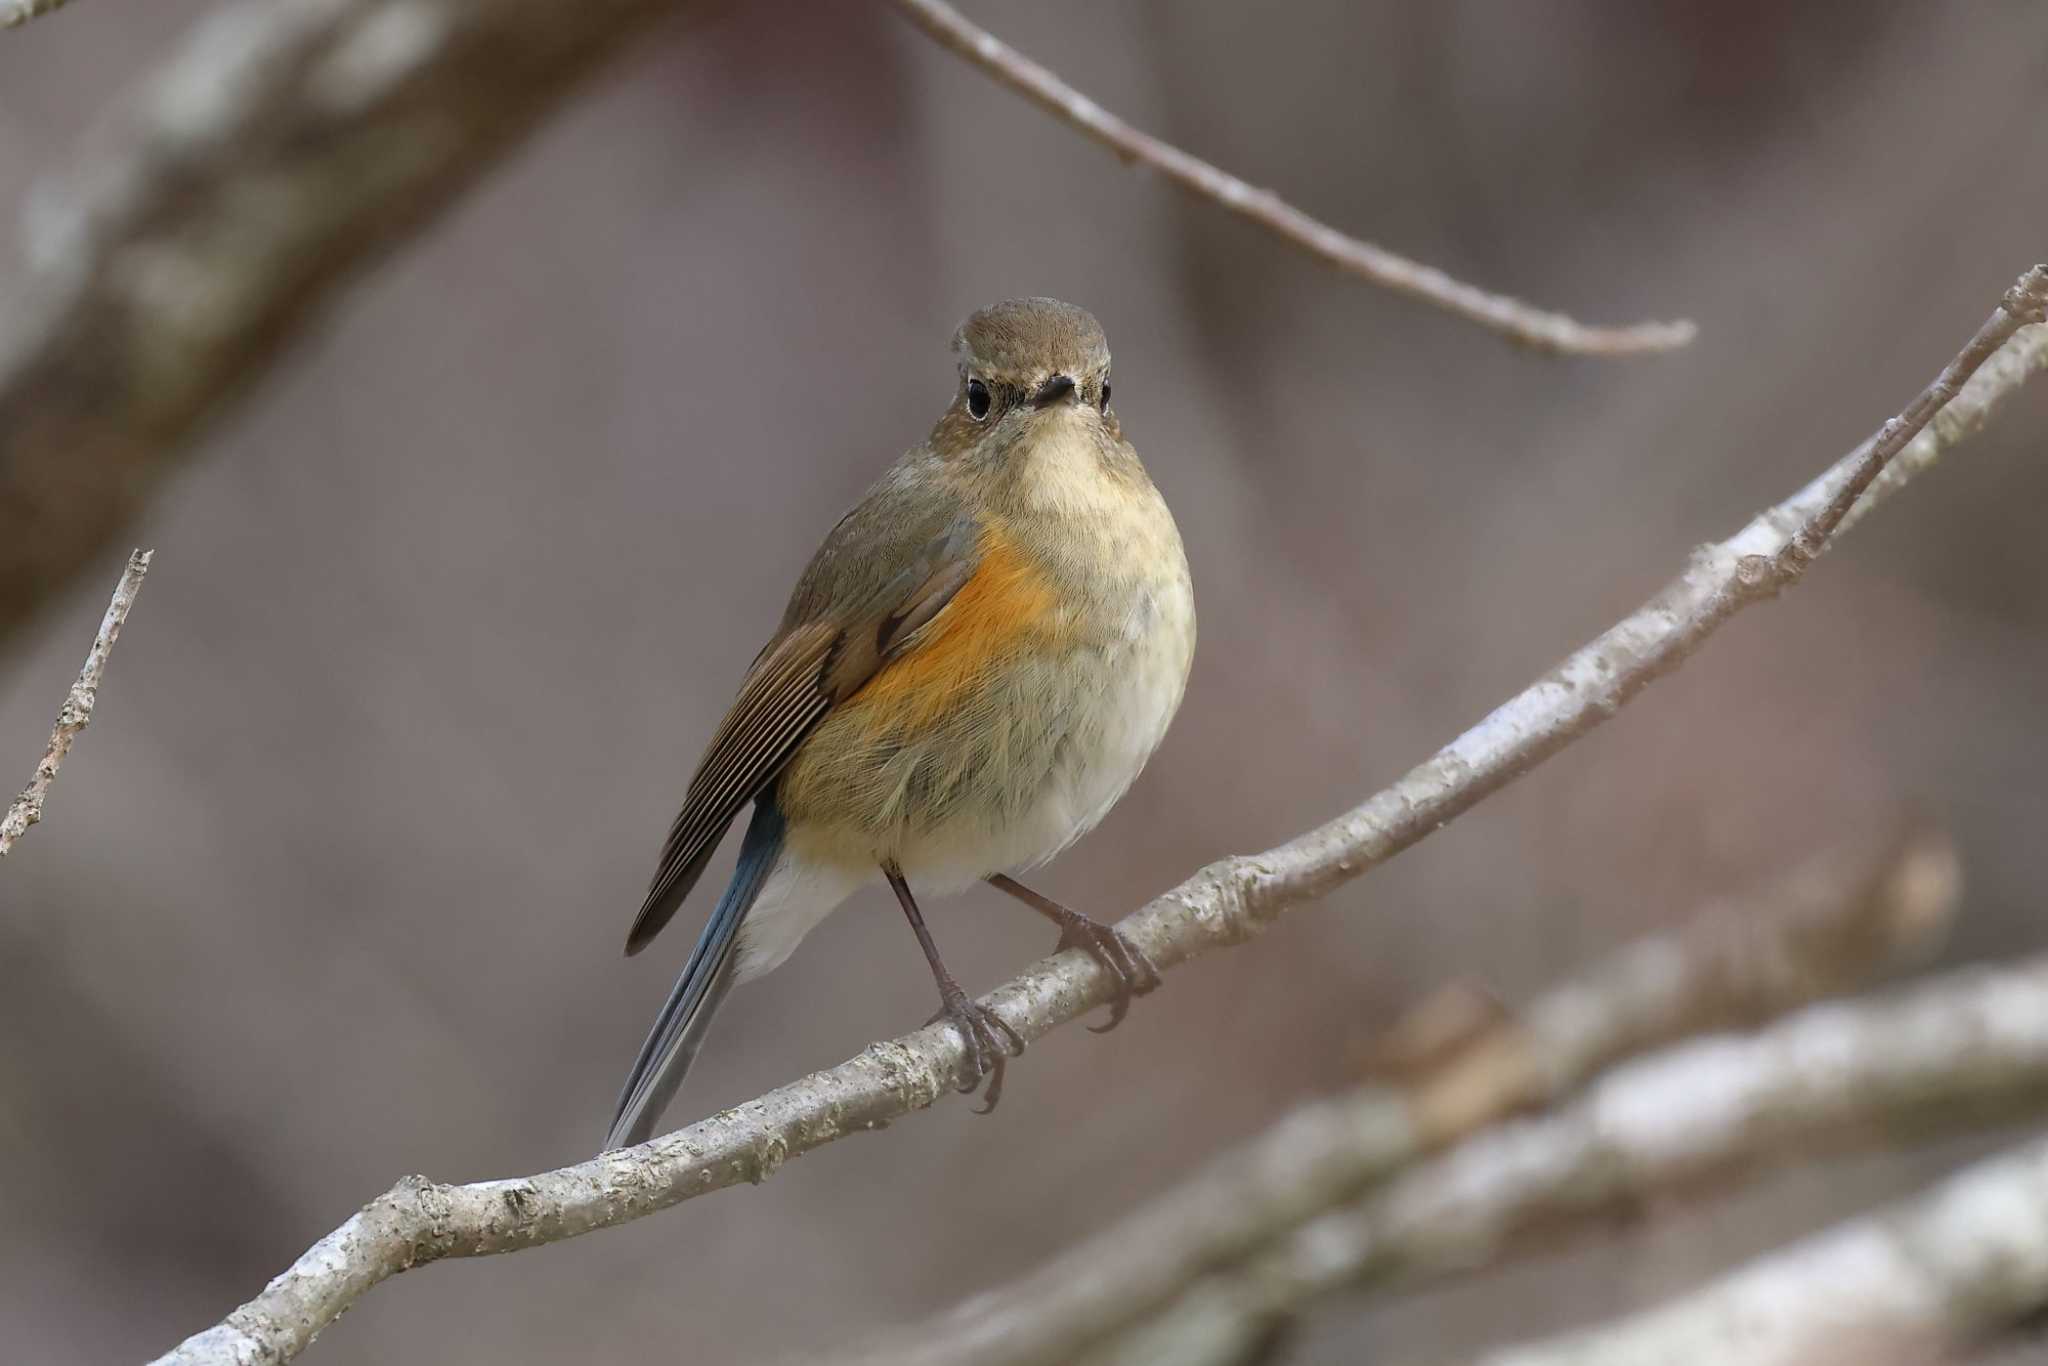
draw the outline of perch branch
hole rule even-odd
[[[1617,1060],[1691,1034],[1756,1022],[1847,987],[1932,946],[1952,919],[1961,882],[1948,840],[1925,833],[1910,839],[1887,838],[1831,851],[1737,904],[1716,906],[1681,929],[1633,945],[1476,1036],[1400,1088],[1375,1085],[1305,1107],[1172,1191],[1003,1289],[976,1297],[944,1318],[896,1333],[850,1360],[875,1366],[1055,1366],[1170,1301],[1210,1269],[1240,1257],[1433,1151],[1518,1111],[1553,1103]],[[1236,1344],[1248,1343],[1276,1313],[1238,1315]]]
[[[106,664],[153,557],[153,551],[133,550],[115,589],[84,664],[65,701],[46,748],[31,779],[0,820],[0,858],[9,853],[17,839],[42,819],[45,801],[58,770],[77,737],[90,722]]]
[[[1671,1304],[1609,1326],[1542,1343],[1495,1352],[1482,1359],[1482,1366],[1617,1366],[1645,1362],[1711,1362],[1718,1366],[1815,1366],[1822,1362],[1921,1363],[1950,1348],[2002,1329],[2048,1305],[2048,1141],[2043,1139],[1967,1168],[1921,1196],[1766,1256]]]
[[[1688,345],[1697,331],[1690,321],[1646,322],[1620,327],[1589,326],[1563,315],[1469,285],[1435,269],[1334,229],[1279,198],[1126,123],[1042,65],[977,26],[943,0],[895,0],[908,19],[937,42],[1128,163],[1145,166],[1198,197],[1214,202],[1343,272],[1443,310],[1534,349],[1556,353],[1619,356],[1667,351]]]
[[[35,18],[52,13],[64,6],[70,0],[9,0],[8,4],[0,4],[0,29],[18,27]]]
[[[682,0],[273,0],[224,7],[198,23],[177,53],[88,145],[68,185],[41,188],[30,204],[23,295],[0,306],[0,638],[5,636],[124,530],[203,424],[283,352],[358,268],[422,228],[564,97],[582,75],[619,50]]]
[[[1479,1134],[1345,1207],[1307,1222],[1245,1265],[1213,1275],[1113,1348],[1089,1355],[1089,1366],[1134,1366],[1171,1359],[1186,1366],[1242,1366],[1246,1343],[1271,1329],[1281,1315],[1338,1288],[1414,1283],[1492,1265],[1536,1234],[1612,1216],[1745,1164],[1811,1159],[1823,1145],[1894,1142],[1900,1133],[1989,1123],[2048,1108],[2048,957],[2010,968],[1953,973],[1892,1002],[1819,1006],[1754,1036],[1699,1040],[1615,1069],[1567,1109]],[[1713,1351],[1614,1359],[1722,1361]]]
[[[1807,560],[1779,553],[1817,518],[1823,545],[1842,518],[1833,501],[1840,488],[1891,459],[1922,469],[1986,420],[1992,408],[2048,362],[2048,329],[2030,328],[2009,346],[1997,346],[2048,302],[2048,268],[2035,267],[1936,383],[1970,376],[1948,408],[1919,434],[1891,426],[1725,542],[1696,551],[1685,571],[1658,595],[1387,789],[1331,822],[1261,855],[1224,859],[1125,919],[1122,929],[1162,969],[1258,935],[1284,913],[1358,876],[1415,843],[1610,717],[1656,678],[1675,667],[1731,615],[1797,581]],[[651,1142],[536,1176],[454,1186],[407,1177],[313,1246],[251,1301],[159,1360],[172,1363],[288,1360],[369,1288],[391,1275],[444,1257],[499,1254],[549,1243],[625,1222],[732,1184],[765,1179],[789,1158],[928,1106],[953,1088],[963,1063],[962,1041],[950,1025],[937,1024],[867,1048],[851,1059]],[[985,1000],[1024,1039],[1036,1038],[1112,998],[1115,983],[1084,952],[1068,951],[1033,966]],[[1869,488],[1865,501],[1899,487],[1897,481]]]

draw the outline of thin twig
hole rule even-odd
[[[1486,1355],[1481,1366],[1628,1366],[1648,1362],[1710,1362],[1717,1366],[1813,1366],[1850,1361],[1871,1366],[1917,1366],[1942,1351],[1994,1333],[2048,1306],[2048,1140],[2037,1140],[1950,1177],[1922,1196],[1779,1250],[1674,1303],[1602,1328]],[[1938,1074],[1928,1084],[1944,1089]]]
[[[391,1275],[443,1257],[499,1254],[550,1243],[626,1222],[738,1182],[764,1180],[790,1158],[921,1109],[953,1090],[965,1058],[953,1027],[936,1023],[647,1144],[532,1177],[451,1186],[408,1177],[319,1242],[245,1306],[160,1359],[176,1363],[288,1360],[369,1288]],[[1391,786],[1348,813],[1260,856],[1226,858],[1126,918],[1120,928],[1164,969],[1260,934],[1281,915],[1355,878],[1423,838],[1606,720],[1656,678],[1676,667],[1734,612],[1774,594],[1798,576],[1777,554],[1865,463],[1860,449],[1726,541],[1697,551],[1683,573],[1649,602]],[[1086,954],[1075,949],[1043,961],[984,999],[1020,1036],[1030,1040],[1110,1000],[1117,984]],[[2048,329],[2035,328],[1988,358],[1945,411],[1891,461],[1891,469],[1921,469],[1985,421],[1994,405],[2048,363]],[[2028,299],[2048,296],[2048,268],[2037,268],[2024,279]],[[2017,323],[2001,311],[1986,327],[2009,337]],[[1872,485],[1867,500],[1900,487],[1897,481]]]
[[[4,4],[0,4],[0,29],[18,27],[35,18],[52,13],[66,5],[70,0],[10,0]]]
[[[1945,370],[1902,414],[1891,419],[1868,441],[1850,478],[1842,482],[1820,514],[1807,521],[1779,553],[1780,565],[1796,574],[1818,557],[1858,500],[1909,440],[1956,397],[1965,381],[2021,326],[2048,323],[2048,267],[2038,266],[2019,279],[2001,300],[2000,307]]]
[[[57,772],[72,745],[91,720],[106,663],[155,553],[138,549],[132,552],[117,585],[85,662],[64,703],[45,752],[37,764],[31,780],[0,820],[0,858],[10,852],[16,839],[42,819],[46,797]]]
[[[1568,354],[1626,356],[1674,350],[1692,342],[1697,330],[1692,321],[1645,322],[1622,327],[1595,326],[1466,284],[1440,271],[1334,229],[1279,198],[1126,123],[1043,66],[977,26],[943,0],[895,0],[910,21],[948,49],[1129,163],[1148,167],[1197,196],[1216,203],[1342,271],[1446,311],[1537,350]]]
[[[1891,836],[1828,852],[1737,904],[1715,906],[1678,931],[1634,944],[1465,1043],[1399,1089],[1375,1085],[1300,1109],[1241,1149],[1007,1287],[977,1296],[947,1316],[895,1333],[855,1356],[833,1354],[838,1366],[1055,1366],[1075,1360],[1084,1348],[1149,1316],[1209,1271],[1266,1244],[1424,1156],[1518,1110],[1554,1102],[1612,1063],[1687,1035],[1753,1023],[1863,982],[1878,971],[1924,952],[1943,936],[1959,899],[1960,880],[1951,843],[1931,833],[1904,840]],[[1219,1306],[1198,1316],[1213,1350],[1263,1341],[1287,1304],[1259,1304],[1226,1319]],[[1160,1317],[1194,1322],[1176,1306]]]

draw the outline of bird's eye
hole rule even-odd
[[[986,385],[978,379],[969,379],[966,388],[967,409],[971,418],[978,422],[985,420],[991,409],[991,394]]]
[[[1100,399],[1100,411],[1106,414],[1110,404],[1112,387],[1106,375],[1101,388]]]

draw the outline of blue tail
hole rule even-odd
[[[731,985],[737,932],[779,858],[784,842],[785,822],[769,791],[758,798],[731,882],[718,903],[640,1051],[623,1092],[604,1147],[610,1149],[638,1144],[649,1138],[692,1063],[711,1018]]]

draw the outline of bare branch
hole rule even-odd
[[[1931,834],[1834,850],[1738,904],[1713,907],[1679,932],[1637,943],[1471,1040],[1400,1090],[1377,1085],[1303,1108],[1172,1191],[1009,1286],[977,1297],[941,1319],[897,1333],[852,1358],[836,1353],[833,1361],[916,1366],[1056,1366],[1111,1333],[1142,1320],[1212,1268],[1241,1257],[1439,1148],[1521,1109],[1552,1103],[1619,1059],[1691,1034],[1758,1021],[1864,981],[1873,973],[1930,947],[1946,931],[1961,885],[1949,841]],[[1224,1314],[1225,1303],[1191,1318],[1177,1307],[1166,1318],[1201,1323],[1208,1350],[1251,1343],[1286,1304]]]
[[[1652,1361],[1714,1362],[1717,1366],[1817,1366],[1822,1362],[1919,1363],[1941,1350],[1999,1330],[2048,1304],[2048,1140],[2040,1140],[1969,1168],[1914,1200],[1851,1222],[1772,1254],[1675,1303],[1598,1330],[1490,1354],[1481,1366],[1613,1366]]]
[[[683,0],[430,0],[271,0],[225,7],[200,23],[119,120],[88,146],[68,187],[41,190],[30,214],[27,296],[0,307],[0,636],[4,636],[121,533],[198,429],[276,357],[357,268],[418,230],[555,105],[584,75]]]
[[[9,0],[0,6],[0,29],[18,27],[35,18],[52,13],[64,6],[70,0]]]
[[[250,1303],[161,1359],[180,1363],[289,1359],[369,1287],[391,1275],[443,1257],[489,1255],[541,1245],[622,1223],[740,1181],[763,1181],[790,1158],[925,1107],[952,1090],[963,1063],[961,1041],[950,1025],[938,1024],[864,1050],[854,1058],[652,1142],[534,1177],[449,1186],[409,1177],[315,1245]],[[1697,551],[1685,571],[1656,597],[1384,791],[1327,824],[1268,852],[1215,863],[1126,919],[1121,928],[1162,969],[1260,934],[1284,912],[1322,895],[1411,846],[1614,714],[1654,679],[1675,667],[1728,617],[1796,580],[1805,562],[1780,561],[1780,552],[1813,518],[1825,516],[1836,491],[1887,452],[1873,440],[1725,542]],[[1088,955],[1075,949],[1041,962],[984,999],[1021,1037],[1032,1039],[1110,1000],[1116,984]],[[2034,327],[1991,355],[1936,421],[1900,450],[1891,467],[1923,468],[1986,419],[1994,405],[2048,362],[2048,329]],[[2001,310],[1970,345],[1975,356],[1986,334],[2011,338],[2018,321]],[[2048,269],[2038,268],[2023,280],[2026,300],[2048,296]],[[1873,484],[1866,501],[1899,485]]]
[[[72,745],[91,720],[105,666],[155,553],[138,549],[132,552],[117,585],[80,674],[68,693],[43,757],[39,760],[31,780],[0,820],[0,858],[9,853],[15,841],[42,818],[45,800],[57,772]]]
[[[1245,1344],[1270,1330],[1277,1316],[1331,1291],[1465,1274],[1498,1261],[1534,1234],[1610,1216],[1746,1163],[1812,1159],[1822,1144],[1893,1142],[1901,1128],[1976,1125],[2048,1108],[2048,958],[2010,969],[1954,973],[1893,1003],[1818,1006],[1757,1036],[1701,1040],[1614,1070],[1566,1110],[1482,1133],[1342,1209],[1313,1220],[1244,1266],[1214,1275],[1160,1314],[1149,1328],[1089,1357],[1090,1366],[1130,1366],[1159,1361],[1168,1344],[1184,1366],[1243,1366]],[[1715,1351],[1613,1359],[1723,1361]]]
[[[895,0],[910,21],[948,49],[1129,163],[1152,169],[1189,192],[1213,202],[1346,273],[1453,314],[1539,351],[1615,357],[1668,351],[1690,343],[1698,330],[1690,321],[1646,322],[1620,327],[1587,326],[1569,317],[1458,281],[1443,272],[1334,229],[1278,198],[1176,147],[1130,126],[1043,66],[977,26],[943,0]]]

